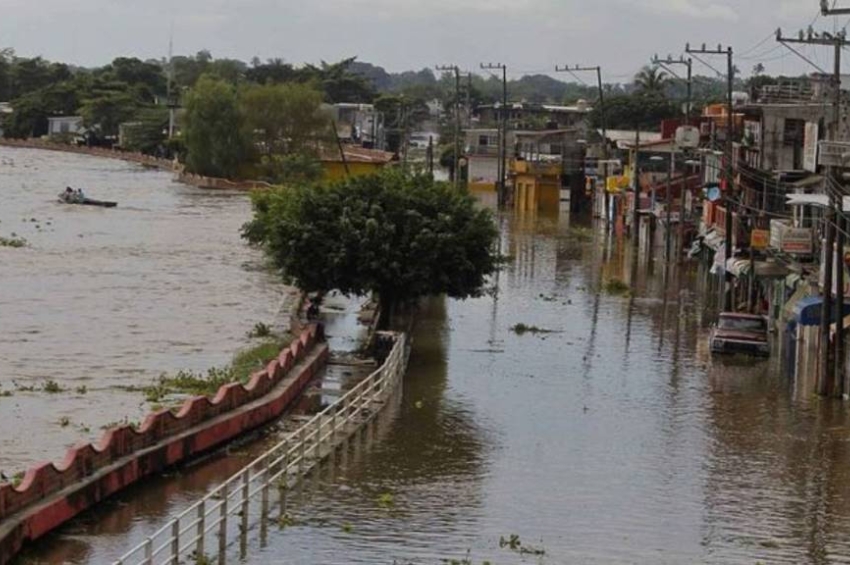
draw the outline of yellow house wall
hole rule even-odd
[[[560,204],[560,183],[559,179],[546,176],[540,177],[530,174],[518,173],[515,178],[515,208],[519,211],[558,211]]]
[[[382,165],[373,163],[352,162],[347,164],[350,176],[362,176],[377,173],[382,169]],[[342,162],[323,162],[322,164],[326,180],[333,181],[344,179],[346,175],[345,167]]]

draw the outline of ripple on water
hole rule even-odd
[[[143,170],[130,164],[69,154],[0,148],[0,159],[14,159],[15,167],[2,166],[0,236],[14,231],[32,243],[30,247],[16,250],[0,249],[0,317],[4,322],[0,340],[0,384],[4,390],[13,388],[12,381],[35,382],[51,377],[64,387],[85,378],[89,387],[110,391],[95,402],[94,396],[36,395],[36,399],[0,398],[0,431],[15,429],[17,420],[1,407],[15,402],[17,416],[31,420],[32,440],[12,449],[10,433],[0,433],[0,469],[23,468],[36,461],[62,458],[65,448],[80,438],[71,425],[61,429],[51,419],[32,416],[31,411],[67,412],[72,418],[84,415],[90,429],[126,418],[137,421],[148,411],[139,393],[124,392],[114,385],[144,385],[163,372],[184,369],[201,370],[226,363],[235,350],[246,345],[245,333],[258,321],[273,322],[284,289],[266,271],[242,269],[244,263],[258,263],[261,259],[240,240],[239,227],[250,218],[250,202],[245,194],[219,196],[173,183],[170,174]],[[84,187],[91,196],[118,201],[120,206],[111,210],[57,204],[54,195],[67,185]],[[47,220],[51,223],[50,231],[36,228]]]

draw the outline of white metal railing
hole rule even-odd
[[[270,509],[271,489],[277,489],[282,517],[286,506],[286,491],[324,459],[336,453],[337,447],[376,416],[403,377],[407,361],[407,339],[405,334],[380,333],[394,340],[393,346],[384,364],[326,408],[197,502],[173,517],[163,526],[116,561],[114,565],[177,565],[184,556],[201,563],[213,563],[207,552],[214,550],[219,564],[225,564],[228,542],[238,536],[243,556],[246,550],[252,499],[259,497],[262,536],[264,536]]]

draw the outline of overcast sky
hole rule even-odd
[[[686,43],[730,44],[743,57],[735,61],[747,77],[756,63],[762,60],[769,73],[797,73],[812,70],[768,36],[780,26],[789,34],[808,26],[818,12],[819,0],[0,0],[0,47],[11,46],[21,56],[41,55],[49,59],[89,66],[104,64],[116,56],[161,57],[167,55],[169,32],[173,28],[175,54],[193,53],[206,47],[214,56],[244,59],[280,57],[291,63],[334,61],[351,55],[397,72],[451,62],[473,71],[480,62],[502,62],[509,66],[509,74],[550,73],[556,64],[603,65],[606,83],[626,81],[655,53],[679,55]],[[824,68],[831,68],[829,49],[812,47],[805,51]],[[814,28],[833,30],[847,24],[847,18],[818,18]],[[850,6],[850,0],[837,0],[839,6]]]

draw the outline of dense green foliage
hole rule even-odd
[[[379,175],[350,178],[336,183],[305,185],[255,193],[253,201],[254,219],[243,228],[243,235],[252,243],[262,245],[289,282],[308,292],[337,289],[347,294],[378,293],[387,313],[397,304],[414,300],[423,296],[445,294],[452,297],[464,298],[481,294],[487,277],[496,270],[499,261],[494,249],[497,232],[490,211],[477,208],[472,197],[445,183],[435,182],[428,176],[406,176],[397,171],[386,171]]]
[[[661,120],[681,117],[682,113],[679,104],[659,93],[639,93],[618,95],[606,99],[606,111],[607,125],[609,129],[633,129],[638,127],[644,130],[654,130],[659,127]],[[596,105],[591,114],[591,122],[594,127],[601,127],[601,107]]]
[[[278,183],[301,182],[319,179],[322,172],[317,158],[320,145],[333,139],[329,118],[321,111],[322,94],[309,85],[296,83],[282,84],[250,85],[239,90],[225,80],[209,75],[203,75],[185,97],[185,108],[183,141],[186,149],[185,163],[188,171],[204,175],[229,178],[241,177],[246,167],[251,167],[251,176]]]
[[[184,139],[187,152],[186,157],[187,171],[210,176],[230,178],[238,177],[240,169],[250,151],[250,138],[239,105],[235,88],[223,80],[203,75],[186,97],[185,105],[186,109]]]

